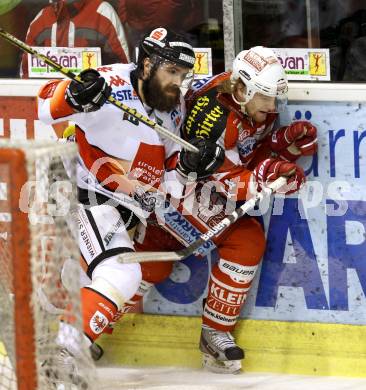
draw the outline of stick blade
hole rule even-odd
[[[120,254],[118,257],[118,262],[123,263],[140,263],[147,262],[168,261],[178,261],[183,259],[184,257],[173,251],[171,252],[157,252],[151,251],[153,252],[131,252]]]

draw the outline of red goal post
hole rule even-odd
[[[77,153],[75,145],[55,142],[16,141],[0,140],[0,340],[0,390],[23,390],[48,389],[52,387],[45,369],[59,349],[56,340],[60,318],[73,318],[73,327],[82,330],[81,319],[78,266],[79,249],[72,233],[74,226],[70,218],[70,209],[76,206],[75,165]],[[79,360],[80,370],[85,380],[92,386],[94,372],[89,350],[86,348]],[[70,268],[70,272],[65,272],[66,262]],[[60,367],[53,367],[56,372]]]

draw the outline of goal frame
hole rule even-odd
[[[13,287],[15,300],[14,311],[14,327],[15,337],[14,344],[15,356],[14,369],[16,374],[18,390],[30,390],[37,389],[37,371],[35,355],[35,342],[34,337],[35,331],[34,322],[30,299],[32,288],[30,257],[30,235],[28,215],[20,210],[19,205],[19,197],[22,187],[28,180],[28,175],[26,161],[26,157],[23,151],[19,149],[9,148],[2,148],[0,155],[0,164],[5,164],[9,166],[9,181],[8,186],[9,194],[9,203],[12,221],[10,225],[11,235],[10,250],[12,254],[13,269],[17,271],[13,273]],[[30,319],[30,321],[25,321],[25,319]]]

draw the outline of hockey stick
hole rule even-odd
[[[118,261],[122,263],[137,263],[159,261],[180,261],[193,254],[200,246],[214,237],[219,235],[237,220],[250,210],[259,205],[263,198],[271,196],[276,191],[287,183],[286,177],[280,177],[267,187],[263,188],[261,192],[259,192],[252,198],[239,207],[231,214],[225,218],[215,226],[202,235],[191,245],[181,250],[168,252],[131,252],[122,254],[118,256]]]
[[[183,147],[183,148],[192,152],[199,153],[197,148],[162,126],[151,120],[135,110],[120,102],[111,96],[109,96],[108,101],[112,104],[162,135]],[[28,45],[15,37],[0,27],[0,36],[2,37],[10,43],[19,48],[25,52],[29,53],[43,61],[51,67],[69,78],[80,83],[83,83],[79,76],[46,56],[38,52]]]

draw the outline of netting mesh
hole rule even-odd
[[[18,377],[18,389],[23,376],[28,384],[34,380],[38,389],[50,389],[62,383],[68,388],[82,388],[87,385],[90,390],[94,381],[92,360],[81,331],[82,325],[79,290],[79,251],[76,243],[74,222],[70,219],[71,211],[76,206],[75,163],[77,154],[75,145],[62,143],[42,143],[31,141],[20,143],[3,140],[0,144],[0,322],[0,390],[16,389]],[[75,347],[78,376],[82,378],[84,383],[74,386],[75,378],[70,378],[62,359],[62,340]],[[73,326],[60,326],[60,320]],[[30,316],[23,310],[30,306]],[[25,162],[21,159],[24,152]],[[21,154],[13,152],[21,150]],[[22,170],[25,174],[22,180]]]

